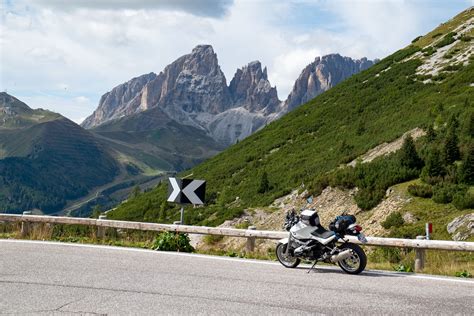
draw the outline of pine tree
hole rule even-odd
[[[449,130],[457,130],[459,126],[459,122],[456,116],[454,114],[452,115],[451,115],[448,121],[447,126]]]
[[[441,177],[445,175],[446,174],[446,170],[442,161],[440,152],[436,149],[432,149],[429,154],[426,163],[425,161],[425,166],[422,171],[422,176],[425,177]]]
[[[92,211],[92,214],[89,216],[92,218],[99,218],[100,214],[101,216],[102,210],[102,209],[100,205],[98,204],[96,205],[95,205]]]
[[[467,120],[467,134],[471,136],[472,137],[474,137],[474,112],[471,112]]]
[[[474,185],[474,144],[472,143],[471,143],[468,148],[466,152],[465,156],[460,167],[459,176],[460,181],[465,184]]]
[[[413,138],[410,135],[405,138],[403,145],[401,149],[401,158],[400,156],[401,165],[408,168],[417,169],[421,168],[423,164],[423,162],[420,158],[416,150],[416,149]]]
[[[447,164],[451,164],[460,159],[460,153],[458,145],[458,138],[453,124],[449,130],[444,143],[444,154],[445,160]]]
[[[427,129],[427,135],[426,135],[428,142],[433,142],[436,138],[436,132],[434,130],[433,125],[430,124]]]
[[[268,175],[266,171],[264,171],[261,177],[260,183],[258,191],[260,193],[264,193],[269,191],[270,190],[270,186],[268,178]]]
[[[169,207],[169,205],[167,201],[165,199],[161,204],[160,206],[159,217],[160,220],[166,220],[167,216],[168,216],[167,211]]]
[[[140,188],[137,184],[132,190],[130,194],[130,198],[135,198],[139,196],[141,192]]]

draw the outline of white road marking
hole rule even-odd
[[[0,239],[0,243],[24,243],[61,246],[91,248],[98,249],[137,252],[147,253],[157,255],[181,256],[198,258],[210,260],[216,260],[236,262],[256,264],[280,266],[280,263],[276,262],[260,260],[225,257],[209,255],[186,253],[174,252],[156,251],[147,249],[101,245],[57,242],[51,241],[24,240],[14,239]],[[419,274],[415,274],[377,270],[367,270],[362,273],[367,274],[381,275],[412,278],[439,281],[444,281],[462,283],[474,285],[474,280],[460,279],[449,277]],[[337,268],[326,266],[317,266],[317,269],[332,270],[337,270]]]

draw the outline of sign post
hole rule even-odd
[[[206,182],[203,180],[183,179],[175,178],[169,178],[168,195],[168,202],[178,203],[182,205],[180,212],[180,223],[184,225],[184,204],[203,205],[205,198],[205,190]]]
[[[432,234],[433,230],[433,228],[432,223],[426,223],[425,227],[426,237],[427,240],[430,240],[430,235]]]

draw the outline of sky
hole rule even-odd
[[[318,56],[335,53],[355,58],[382,58],[407,45],[417,36],[424,34],[474,4],[473,0],[240,0],[0,0],[0,90],[15,96],[33,108],[45,108],[59,113],[79,123],[94,111],[102,95],[117,85],[143,74],[151,72],[159,73],[164,67],[200,44],[212,44],[228,83],[237,69],[257,59],[268,68],[269,81],[276,87],[280,99],[285,99],[303,68]]]

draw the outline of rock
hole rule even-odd
[[[408,212],[404,214],[403,217],[404,222],[409,224],[417,222],[418,220],[414,215]]]
[[[239,68],[230,83],[229,88],[233,100],[234,106],[242,106],[250,112],[257,112],[262,110],[266,113],[274,113],[281,101],[278,99],[276,87],[271,87],[267,74],[267,69],[265,68],[262,70],[260,61],[255,61],[240,69]]]
[[[125,115],[129,115],[136,112],[137,109],[140,104],[140,94],[143,88],[147,83],[155,78],[157,74],[149,73],[132,79],[125,83],[118,85],[109,92],[108,92],[101,97],[98,108],[94,111],[92,115],[85,119],[81,126],[85,128],[92,128],[105,122]]]
[[[198,45],[190,53],[179,58],[157,75],[152,73],[138,77],[118,86],[102,96],[97,110],[81,124],[86,128],[94,128],[106,122],[155,108],[159,108],[171,119],[181,124],[193,126],[202,130],[219,143],[227,146],[245,138],[292,109],[312,98],[353,74],[374,64],[366,59],[356,60],[338,55],[329,55],[319,58],[303,70],[286,102],[279,101],[276,88],[272,87],[268,79],[267,71],[259,61],[254,61],[237,70],[228,87],[225,77],[218,63],[217,56],[210,45]]]
[[[283,106],[283,112],[286,113],[303,104],[342,81],[350,76],[368,68],[374,64],[374,62],[363,58],[359,60],[355,60],[349,57],[344,57],[338,54],[331,54],[321,57],[316,57],[315,61],[307,66],[302,72],[296,81],[291,92],[288,97]]]
[[[456,218],[447,225],[447,229],[448,233],[452,235],[453,240],[458,241],[465,240],[474,235],[474,213],[470,213],[472,214],[467,214],[463,216],[460,216]]]

